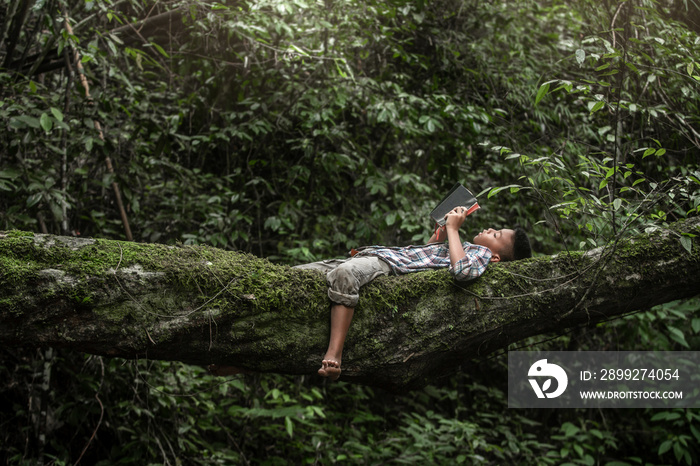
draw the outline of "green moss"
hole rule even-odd
[[[34,237],[34,233],[17,230],[10,230],[8,231],[0,231],[0,238],[7,237],[11,238],[20,237]]]

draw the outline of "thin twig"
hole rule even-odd
[[[236,441],[230,434],[229,429],[225,427],[218,417],[219,416],[213,416],[226,435],[233,444],[238,451],[245,465],[249,465],[250,464],[245,456],[245,454]]]
[[[620,3],[613,17],[611,22],[612,42],[612,48],[614,49],[616,45],[615,33],[614,29],[614,25],[617,17],[622,8],[626,3],[626,1]]]
[[[99,391],[102,385],[102,381],[99,387],[94,396],[97,401],[99,405],[101,410],[100,417],[96,426],[90,438],[85,446],[82,451],[79,457],[74,464],[77,466],[85,454],[90,445],[94,439],[98,430],[101,425],[103,419],[104,413],[104,406],[99,397]],[[102,380],[104,379],[104,365],[101,358],[100,360],[102,376]]]
[[[125,232],[126,239],[133,242],[133,238],[128,219],[122,200],[119,187],[115,179],[112,183],[112,187],[115,195],[115,198],[120,214]],[[93,101],[91,96],[89,84],[83,67],[78,49],[74,49],[74,57],[80,80],[85,92],[85,97],[91,105]],[[98,134],[99,139],[104,142],[104,134],[100,123],[97,119],[93,119],[93,124]],[[64,22],[66,31],[70,36],[74,35],[67,12],[64,11]],[[113,175],[114,171],[110,157],[106,154],[105,161],[108,172]]]

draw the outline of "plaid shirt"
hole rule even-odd
[[[433,243],[420,246],[392,247],[374,246],[365,248],[358,252],[357,256],[375,255],[379,257],[389,264],[397,275],[446,267],[456,280],[464,281],[476,279],[484,272],[492,256],[491,251],[486,247],[465,242],[462,245],[466,256],[457,262],[453,268],[451,264],[448,243]]]

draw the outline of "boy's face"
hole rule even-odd
[[[495,230],[491,227],[490,229],[484,230],[473,238],[472,243],[486,247],[490,249],[492,253],[491,261],[496,262],[501,261],[501,255],[508,247],[512,247],[514,239],[515,230],[509,229]]]

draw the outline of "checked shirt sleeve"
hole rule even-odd
[[[449,271],[457,281],[466,281],[475,279],[483,274],[492,256],[491,250],[483,246],[475,245],[468,243],[464,243],[465,257],[457,262],[454,266],[449,266]]]

